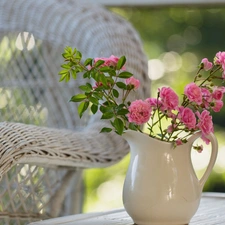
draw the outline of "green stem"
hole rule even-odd
[[[127,90],[125,93],[125,94],[122,99],[123,104],[124,103],[130,93],[131,90]]]
[[[107,93],[106,93],[105,89],[103,92],[103,97],[110,103],[114,102],[113,103],[113,104],[118,105],[117,103],[112,96]]]
[[[216,70],[210,72],[209,76],[204,80],[203,79],[202,83],[200,83],[199,87],[201,87],[204,83],[208,81],[209,78],[213,76],[213,74],[215,74],[219,69],[220,71],[221,67],[220,65],[217,69],[216,67]],[[215,76],[214,78],[216,78]]]
[[[78,61],[78,65],[82,67],[83,70],[88,71],[90,71],[85,67],[87,66],[85,66],[81,63],[79,62],[81,61]]]

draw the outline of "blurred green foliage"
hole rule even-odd
[[[207,57],[211,62],[217,52],[225,50],[225,7],[221,8],[196,8],[192,7],[178,8],[135,8],[130,7],[126,8],[109,8],[115,13],[120,15],[130,21],[139,33],[143,43],[144,49],[149,59],[150,73],[152,79],[151,93],[154,95],[158,87],[164,85],[173,87],[180,95],[182,93],[185,85],[193,80],[194,73],[197,71],[197,67],[203,57]],[[106,191],[109,196],[118,191],[122,194],[122,190],[117,190],[112,181],[121,176],[121,184],[123,181],[129,160],[129,155],[119,164],[106,169],[101,169],[87,170],[85,173],[85,180],[87,187],[84,211],[95,211],[99,209],[96,204],[99,200],[99,187],[107,182],[112,185],[107,187]],[[214,191],[225,192],[225,165],[211,174],[204,188],[204,191]],[[221,112],[214,115],[215,131],[218,135],[219,143],[219,147],[223,149],[223,138],[225,123],[225,108]],[[102,206],[103,210],[109,202],[99,201]],[[119,206],[123,203],[119,202],[118,205],[111,203],[111,207]]]

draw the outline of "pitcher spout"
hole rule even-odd
[[[130,145],[135,142],[136,144],[137,140],[139,142],[145,141],[144,142],[150,137],[148,135],[143,133],[132,130],[128,130],[124,131],[124,132],[122,136],[128,143]]]

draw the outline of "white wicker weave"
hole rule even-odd
[[[61,54],[65,46],[77,47],[83,53],[84,57],[107,57],[112,54],[117,56],[126,55],[127,61],[126,68],[135,74],[137,78],[141,80],[142,85],[136,97],[145,98],[149,96],[150,90],[150,85],[147,75],[147,60],[142,48],[141,42],[138,35],[132,26],[126,21],[98,5],[92,4],[82,4],[82,0],[37,0],[0,0],[0,121],[0,178],[0,220],[0,224],[14,224],[19,225],[38,220],[80,212],[80,208],[82,189],[82,168],[103,167],[116,163],[128,153],[128,145],[122,138],[115,134],[102,134],[98,133],[105,122],[100,121],[97,115],[80,119],[77,115],[77,104],[68,102],[71,96],[75,94],[80,81],[67,83],[59,83],[58,73],[62,62]]]

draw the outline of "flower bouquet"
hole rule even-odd
[[[76,79],[78,75],[83,76],[84,82],[79,87],[81,91],[72,96],[70,101],[79,102],[78,113],[80,117],[89,109],[93,114],[100,113],[101,119],[110,121],[109,126],[102,128],[101,132],[109,132],[114,131],[125,139],[130,146],[131,157],[123,188],[123,200],[124,208],[136,224],[188,224],[198,208],[203,187],[215,163],[218,150],[218,144],[213,132],[214,131],[211,112],[219,112],[224,104],[222,100],[225,88],[216,84],[216,80],[223,81],[225,77],[225,52],[217,52],[213,63],[204,58],[201,62],[192,83],[187,84],[184,88],[184,93],[180,97],[169,87],[162,87],[158,89],[157,96],[144,99],[131,100],[130,94],[140,88],[140,83],[131,72],[126,71],[126,60],[125,55],[119,58],[112,55],[108,58],[99,58],[82,60],[82,54],[77,50],[67,46],[63,54],[64,60],[63,69],[59,72],[60,80],[68,82],[71,78]],[[203,149],[202,145],[192,145],[200,136],[208,145],[211,141],[211,156],[206,170],[201,179],[198,180],[194,171],[190,154],[192,147],[201,153]],[[143,132],[143,125],[146,125],[147,132]]]
[[[225,77],[225,52],[219,52],[215,55],[214,62],[209,62],[207,58],[202,59],[197,72],[193,77],[193,81],[185,86],[183,95],[179,97],[171,87],[162,87],[158,89],[157,96],[144,99],[138,99],[134,101],[129,101],[129,95],[140,87],[140,81],[131,73],[127,71],[125,66],[126,60],[125,55],[119,58],[113,55],[108,58],[82,59],[82,54],[76,49],[67,46],[63,54],[64,62],[61,66],[63,69],[59,72],[60,80],[68,82],[72,76],[74,80],[81,72],[85,83],[79,87],[81,92],[71,97],[71,102],[79,102],[78,111],[80,118],[88,108],[93,114],[98,113],[102,114],[101,119],[110,121],[109,127],[103,127],[101,132],[111,132],[113,129],[117,134],[122,135],[125,130],[129,129],[142,132],[142,125],[147,125],[148,135],[159,140],[173,143],[175,147],[187,142],[187,138],[197,131],[201,131],[203,141],[208,144],[210,142],[207,136],[214,131],[211,112],[219,112],[223,106],[222,100],[225,89],[222,85],[218,86],[215,81],[218,80],[224,81]],[[197,145],[193,147],[200,152],[202,151],[202,146]]]

